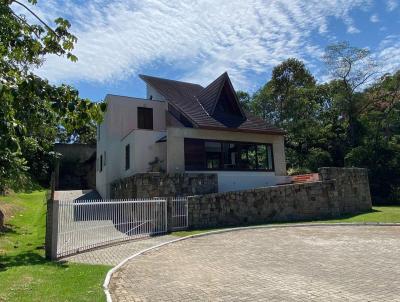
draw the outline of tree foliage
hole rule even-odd
[[[70,24],[67,20],[60,18],[54,20],[55,27],[51,28],[33,12],[32,6],[36,4],[36,0],[29,0],[27,4],[13,0],[0,0],[0,191],[7,186],[18,188],[27,180],[31,178],[43,183],[47,181],[51,164],[56,155],[53,151],[53,146],[56,141],[76,142],[93,142],[94,138],[93,132],[97,121],[101,119],[101,111],[105,104],[98,105],[79,97],[77,90],[70,86],[66,85],[57,86],[49,84],[48,81],[35,75],[32,71],[44,62],[46,56],[51,54],[65,57],[73,62],[78,59],[71,53],[78,38],[69,32]],[[17,5],[38,22],[30,23],[24,14],[17,14],[13,9]]]
[[[355,48],[346,43],[339,43],[327,47],[324,59],[332,77],[330,82],[319,84],[301,61],[294,59],[288,59],[274,68],[270,80],[246,101],[249,110],[288,131],[285,139],[288,168],[292,171],[315,171],[322,166],[353,166],[369,168],[371,187],[375,202],[400,200],[400,71],[394,74],[388,74],[376,80],[377,65],[372,59],[368,50]]]

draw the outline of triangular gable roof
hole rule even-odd
[[[252,132],[275,134],[284,134],[286,131],[268,124],[267,122],[260,118],[244,112],[240,104],[227,73],[225,73],[205,88],[200,85],[186,82],[172,80],[144,75],[139,75],[141,79],[157,91],[176,109],[180,112],[193,123],[194,127],[199,128],[221,130]],[[234,101],[237,103],[243,117],[222,117],[228,120],[221,120],[220,114],[215,111],[223,86],[227,84],[234,96]],[[202,101],[198,100],[201,96]]]
[[[199,101],[210,115],[214,115],[217,105],[220,100],[221,94],[226,84],[231,95],[229,99],[234,102],[233,106],[239,109],[241,117],[245,118],[246,116],[240,104],[235,91],[229,77],[227,72],[225,72],[205,88],[201,92],[197,97]]]

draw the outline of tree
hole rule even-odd
[[[78,59],[71,53],[77,40],[69,31],[70,24],[66,19],[58,18],[53,22],[57,26],[53,29],[35,14],[31,7],[36,4],[36,0],[28,0],[28,4],[13,0],[0,0],[0,131],[0,191],[6,186],[19,187],[21,180],[25,180],[31,176],[39,178],[48,177],[48,170],[54,155],[52,148],[60,133],[59,129],[63,129],[68,137],[75,133],[79,126],[100,118],[100,106],[93,104],[89,101],[81,99],[75,89],[66,85],[54,86],[32,73],[32,68],[40,66],[48,54],[63,56],[72,61]],[[24,15],[16,13],[12,8],[11,4],[20,6],[38,22],[34,24],[30,24]]]
[[[330,161],[329,153],[322,149],[323,142],[320,136],[322,126],[317,116],[321,110],[321,98],[315,79],[306,68],[303,62],[292,58],[281,63],[273,69],[271,80],[266,83],[253,97],[252,106],[254,112],[268,121],[281,127],[287,131],[285,143],[287,150],[288,166],[291,168],[301,169],[307,167],[314,170],[319,165]]]
[[[357,132],[359,128],[358,118],[365,106],[365,100],[360,90],[372,80],[377,73],[377,64],[372,58],[369,50],[350,46],[348,42],[342,42],[328,46],[325,51],[324,60],[330,73],[336,81],[336,89],[334,92],[338,107],[341,111],[341,115],[348,121],[348,143],[351,148],[357,145]]]
[[[251,98],[249,94],[249,93],[239,90],[236,93],[240,103],[243,108],[247,111],[251,111]]]
[[[306,68],[303,62],[293,58],[290,58],[273,68],[271,81],[266,84],[260,94],[260,102],[265,102],[272,97],[270,106],[266,106],[271,112],[271,108],[274,114],[264,113],[264,115],[270,115],[270,119],[277,124],[281,124],[292,118],[297,113],[305,109],[299,99],[299,95],[310,88],[314,88],[316,82],[314,78]],[[264,100],[263,96],[267,97]]]
[[[370,177],[371,190],[376,202],[387,203],[387,202],[400,201],[400,71],[392,75],[388,74],[384,76],[365,91],[364,93],[369,105],[360,117],[360,122],[364,130],[360,139],[360,144],[351,150],[346,156],[346,164],[351,165],[368,168]]]
[[[333,77],[331,81],[317,85],[314,78],[301,61],[290,59],[283,62],[274,68],[271,79],[248,100],[251,111],[286,130],[285,142],[287,165],[293,172],[316,171],[318,167],[326,165],[333,166],[354,166],[367,168],[369,172],[371,191],[375,202],[400,202],[400,70],[393,74],[387,74],[379,79],[375,78],[377,68],[368,51],[349,46],[346,42],[327,47],[325,59]]]

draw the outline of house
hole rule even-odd
[[[106,95],[107,109],[103,122],[98,126],[97,141],[97,154],[96,187],[103,198],[110,197],[110,185],[113,181],[139,173],[159,171],[169,173],[216,173],[218,177],[218,188],[219,192],[274,185],[280,182],[286,173],[286,167],[284,147],[284,131],[243,110],[227,73],[226,72],[206,87],[196,84],[143,75],[139,75],[147,87],[147,95],[146,99],[112,95]]]

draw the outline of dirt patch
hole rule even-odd
[[[12,218],[23,209],[22,207],[13,203],[6,203],[0,200],[0,228],[6,224]],[[1,224],[2,220],[3,220],[3,223],[4,224]],[[2,218],[2,213],[3,215],[3,219]]]

